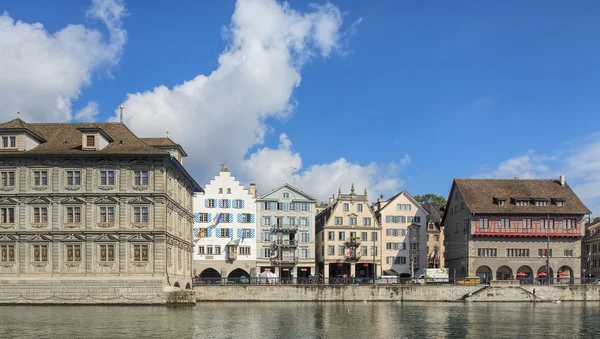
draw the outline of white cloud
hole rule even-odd
[[[76,113],[74,118],[78,121],[85,122],[95,121],[95,118],[99,112],[98,109],[98,104],[94,101],[90,101],[87,105]]]
[[[565,175],[567,182],[586,206],[596,214],[600,213],[600,132],[584,140],[578,140],[572,148],[558,152],[568,154],[564,156],[540,156],[531,151],[526,154],[503,161],[492,171],[475,176],[477,177],[506,178],[518,177],[523,178],[554,178],[558,179],[560,175]]]
[[[517,177],[523,179],[539,178],[550,174],[550,170],[546,164],[546,162],[551,159],[547,157],[542,157],[535,155],[533,151],[529,151],[527,154],[514,157],[501,162],[494,170],[476,175],[474,177],[495,178],[513,178]]]
[[[371,163],[365,166],[356,163],[352,163],[343,158],[338,159],[328,164],[312,165],[303,170],[302,157],[291,150],[291,142],[285,134],[281,134],[279,147],[277,149],[263,148],[251,155],[242,168],[245,175],[258,183],[259,194],[265,194],[270,190],[284,183],[290,183],[321,200],[325,201],[341,188],[343,193],[348,193],[352,184],[354,183],[356,192],[362,194],[365,189],[369,190],[369,196],[373,201],[380,193],[387,197],[398,192],[404,182],[397,177],[401,170],[410,163],[410,158],[407,154],[397,162],[386,164]]]
[[[268,127],[265,121],[269,118],[289,118],[294,106],[291,100],[293,91],[300,83],[302,66],[316,56],[326,57],[340,49],[342,18],[340,10],[332,4],[310,6],[310,12],[302,13],[274,0],[245,0],[237,2],[229,27],[224,31],[229,44],[218,59],[219,66],[209,75],[199,75],[172,88],[158,86],[146,92],[128,94],[124,105],[124,120],[138,135],[151,136],[169,135],[184,146],[189,155],[185,163],[198,181],[205,182],[217,172],[220,163],[225,162],[230,169],[242,179],[255,182],[263,192],[287,182],[293,183],[292,168],[302,169],[302,157],[291,151],[291,142],[285,134],[280,135],[280,146],[276,149],[263,148],[253,154],[248,154],[250,149],[263,143]],[[320,197],[326,197],[336,192],[341,184],[346,191],[353,180],[361,188],[376,186],[382,190],[399,187],[402,181],[385,176],[380,178],[381,171],[388,171],[389,167],[372,164],[362,166],[340,158],[330,164],[310,166],[298,175],[307,191]],[[118,112],[116,111],[113,120],[117,120]]]
[[[25,121],[68,121],[72,119],[71,105],[79,97],[82,87],[90,84],[93,72],[104,67],[108,68],[118,63],[126,40],[126,31],[122,28],[121,18],[126,13],[122,0],[93,0],[87,16],[92,19],[98,20],[107,27],[109,34],[107,42],[100,31],[80,25],[69,25],[55,32],[48,32],[41,23],[27,23],[13,19],[7,12],[0,15],[0,86],[0,105],[3,109],[0,118],[5,121],[16,117],[15,111],[20,110]]]

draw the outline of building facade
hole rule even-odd
[[[427,229],[427,268],[443,268],[445,263],[444,260],[444,236],[443,227],[441,223],[444,208],[433,202],[428,202],[422,206],[429,212],[426,225]]]
[[[380,249],[381,239],[381,228],[373,212],[369,206],[368,198],[366,190],[362,195],[356,193],[353,185],[349,194],[342,194],[340,188],[337,198],[330,198],[329,205],[316,216],[316,238],[318,271],[323,277],[332,279],[336,278],[351,277],[366,279],[371,279],[382,274],[381,253]]]
[[[316,199],[304,192],[288,184],[284,184],[257,199],[260,228],[259,252],[257,264],[260,272],[270,271],[283,280],[293,278],[306,279],[315,274],[315,209]]]
[[[257,276],[256,269],[257,250],[256,231],[257,232],[255,187],[252,183],[250,189],[246,189],[230,172],[227,168],[222,167],[218,175],[207,184],[203,193],[195,194],[194,199],[195,220],[194,229],[195,242],[194,253],[194,275],[204,283],[226,281],[239,282],[244,279]]]
[[[103,286],[103,282],[126,279],[135,287],[144,288],[149,281],[159,282],[163,286],[191,288],[192,240],[192,193],[202,189],[182,167],[183,148],[167,138],[138,138],[122,123],[42,123],[28,124],[18,118],[0,125],[0,278],[36,279],[41,285],[45,282],[59,289],[63,280],[69,280],[68,289],[73,290],[73,281],[81,287],[87,285]]]
[[[383,275],[398,275],[402,277],[408,277],[416,275],[420,269],[427,267],[427,251],[426,221],[429,214],[407,191],[403,191],[385,201],[381,197],[371,206],[381,228],[381,238]]]
[[[581,224],[584,215],[590,213],[566,182],[563,175],[559,180],[497,179],[455,179],[449,194],[447,206],[442,222],[445,234],[445,261],[451,278],[478,274],[484,281],[519,278],[532,279],[550,277],[552,281],[571,281],[581,277],[581,242],[584,231]]]
[[[586,224],[585,236],[582,242],[582,271],[586,278],[592,278],[593,281],[600,278],[600,217],[597,217]]]

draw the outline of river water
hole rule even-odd
[[[370,338],[600,338],[600,302],[586,303],[564,302],[560,304],[546,303],[413,303],[382,302],[374,303],[199,303],[194,307],[153,307],[135,306],[131,307],[77,306],[0,306],[0,338]]]

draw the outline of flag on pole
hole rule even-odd
[[[215,224],[211,225],[210,228],[214,228],[223,220],[224,214],[222,213],[220,213],[216,219]]]
[[[242,231],[242,236],[241,241],[243,244],[245,237],[245,231]]]

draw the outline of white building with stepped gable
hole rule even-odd
[[[246,189],[223,165],[218,175],[207,184],[203,193],[194,196],[194,254],[193,273],[197,282],[204,283],[215,283],[221,281],[230,281],[243,282],[247,278],[257,276],[256,269],[257,248],[256,235],[256,189],[254,184],[250,184],[250,188]]]

